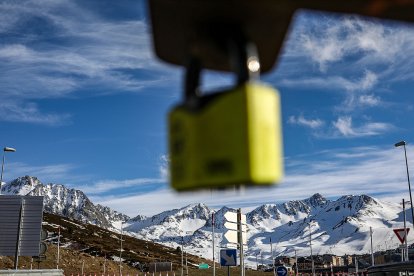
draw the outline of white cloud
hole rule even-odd
[[[0,106],[0,121],[19,122],[23,122],[30,123],[52,125],[52,126],[59,125],[69,123],[71,115],[67,114],[43,114],[35,103],[28,102],[24,102],[4,101]]]
[[[280,84],[283,86],[293,87],[310,88],[314,89],[317,88],[321,88],[329,91],[336,90],[348,92],[352,92],[369,91],[374,88],[377,82],[378,77],[375,73],[368,70],[366,70],[360,78],[352,79],[341,76],[330,75],[323,77],[312,77],[312,78],[300,76],[300,78],[290,79],[283,79]]]
[[[354,128],[352,121],[352,117],[348,116],[343,116],[336,119],[338,120],[332,123],[334,127],[341,136],[348,137],[358,137],[378,135],[389,131],[395,127],[391,124],[379,122],[368,122],[364,124]]]
[[[72,173],[77,167],[71,164],[58,164],[36,165],[35,166],[20,162],[14,162],[16,157],[11,155],[7,157],[8,161],[5,165],[4,176],[4,181],[10,181],[18,177],[28,175],[38,177],[41,182],[46,183],[65,183],[69,185],[75,181],[84,181],[86,176],[82,176]],[[19,154],[19,149],[17,148],[17,154]]]
[[[43,99],[83,96],[78,90],[86,91],[90,94],[98,94],[136,92],[147,86],[171,85],[172,81],[178,81],[178,73],[170,73],[168,67],[162,65],[155,58],[151,47],[146,23],[139,19],[135,20],[106,18],[93,9],[88,9],[72,1],[63,0],[43,2],[32,1],[0,3],[0,13],[8,16],[0,17],[0,35],[2,35],[2,44],[0,48],[0,67],[2,71],[0,78],[0,100],[2,108],[1,113],[8,116],[0,116],[0,120],[50,124],[54,125],[65,121],[67,114],[46,114],[36,106],[36,110],[31,106],[36,100]],[[137,72],[145,71],[145,79],[136,78]],[[13,109],[11,115],[6,112]]]
[[[344,136],[356,136],[356,132],[353,130],[352,125],[352,118],[350,117],[341,117],[335,122],[333,122],[334,127]]]
[[[360,95],[358,100],[361,105],[372,106],[378,106],[381,102],[381,101],[380,97],[375,96],[371,94],[372,95]]]
[[[405,27],[401,28],[384,24],[378,20],[364,20],[355,16],[349,16],[333,17],[327,16],[309,17],[310,12],[304,12],[296,22],[291,40],[295,45],[293,49],[289,49],[289,55],[293,57],[306,57],[318,65],[321,72],[328,72],[329,67],[349,57],[355,58],[357,54],[359,56],[357,61],[364,61],[366,65],[373,62],[377,64],[392,61],[398,56],[403,47],[406,47],[406,42],[412,39],[414,32]]]
[[[160,157],[160,161],[159,168],[160,178],[165,180],[166,182],[169,178],[170,173],[169,170],[169,162],[170,164],[169,156],[167,155],[163,155]]]
[[[135,178],[137,179],[117,180],[103,180],[96,182],[91,185],[85,185],[80,188],[82,191],[89,195],[93,195],[105,193],[113,190],[130,188],[133,187],[138,187],[142,188],[145,186],[150,186],[154,184],[160,184],[165,183],[165,180],[160,178]]]
[[[288,120],[288,123],[293,124],[309,127],[309,128],[314,129],[319,128],[324,125],[324,121],[323,121],[319,119],[307,119],[302,115],[298,116],[290,116]]]

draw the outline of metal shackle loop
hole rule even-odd
[[[237,85],[240,85],[251,80],[260,78],[260,64],[258,54],[254,43],[250,42],[237,32],[223,32],[216,37],[219,46],[226,52],[230,60],[232,71],[236,73],[237,77]],[[185,97],[185,104],[191,107],[195,107],[201,95],[199,88],[200,84],[200,76],[202,68],[202,61],[198,58],[194,56],[190,56],[188,64],[186,68],[184,95]],[[225,37],[224,34],[228,34]]]

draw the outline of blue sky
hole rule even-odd
[[[408,158],[414,160],[413,112],[414,94],[411,90],[414,80],[414,27],[405,24],[348,16],[303,11],[297,14],[276,67],[261,79],[280,90],[282,103],[285,162],[285,177],[281,184],[269,189],[253,189],[238,191],[177,194],[168,187],[166,116],[168,112],[181,98],[183,69],[160,62],[153,54],[145,1],[60,1],[1,1],[0,6],[0,70],[0,145],[14,147],[18,152],[7,153],[4,180],[9,181],[19,176],[30,175],[38,177],[43,183],[57,183],[83,190],[92,200],[132,216],[140,214],[149,215],[195,202],[203,202],[212,207],[248,207],[309,197],[316,192],[333,199],[346,194],[365,194],[397,203],[408,196],[403,149],[392,147],[399,139],[408,141]],[[232,84],[232,75],[208,72],[203,75],[204,91]]]

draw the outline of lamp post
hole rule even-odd
[[[312,248],[312,237],[311,233],[312,235],[311,226],[312,220],[308,223],[309,227],[309,237],[310,243],[309,241],[310,247],[311,260],[312,276],[315,276],[315,271],[313,255]]]
[[[414,227],[414,213],[412,196],[411,189],[409,173],[407,157],[406,148],[406,143],[405,141],[401,141],[397,143],[396,142],[395,147],[398,147],[403,146],[404,150],[406,167],[407,178],[409,191],[410,201],[411,210],[413,227]]]
[[[276,275],[275,266],[275,261],[273,251],[272,244],[272,240],[270,236],[270,246],[271,254],[272,262],[273,274],[274,276]]]
[[[185,275],[184,274],[184,269],[183,256],[183,252],[184,238],[185,237],[181,236],[181,276]]]
[[[0,179],[0,196],[2,191],[3,177],[4,168],[5,158],[5,153],[8,152],[15,152],[16,150],[16,149],[9,147],[4,147],[3,150],[3,154],[2,165]]]
[[[402,200],[403,209],[404,219],[404,229],[405,239],[404,243],[405,249],[405,259],[404,257],[403,261],[409,261],[408,250],[408,240],[406,224],[406,219],[405,204],[407,203],[403,198]]]

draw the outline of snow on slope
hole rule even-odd
[[[312,237],[313,254],[334,254],[339,255],[368,253],[370,249],[370,226],[373,231],[374,250],[394,248],[400,245],[391,228],[403,228],[403,213],[400,205],[380,201],[366,195],[347,195],[331,202],[318,193],[307,199],[291,201],[280,204],[266,204],[258,207],[247,214],[248,241],[247,264],[254,265],[258,255],[262,256],[266,264],[271,262],[271,239],[275,256],[282,255],[294,255],[295,249],[299,256],[310,256],[309,241]],[[51,184],[43,185],[37,178],[26,176],[17,179],[5,185],[3,191],[7,194],[30,195],[45,195],[45,211],[69,217],[110,229],[119,231],[122,226],[126,234],[172,247],[183,246],[185,251],[211,259],[213,258],[212,242],[213,238],[212,228],[213,224],[212,217],[214,212],[214,223],[215,257],[217,261],[220,248],[226,248],[227,242],[222,238],[226,231],[224,213],[237,210],[226,207],[214,210],[202,203],[192,204],[179,209],[169,210],[151,217],[138,215],[132,219],[107,207],[93,204],[82,191],[67,188],[59,184]],[[413,240],[409,234],[408,240],[411,244]],[[406,227],[412,227],[410,220]],[[409,221],[412,216],[407,216]]]
[[[355,196],[350,195],[342,197],[334,201],[329,201],[318,193],[309,198],[299,201],[291,201],[281,204],[266,204],[258,207],[247,214],[248,231],[247,235],[248,239],[247,261],[251,266],[255,263],[257,255],[262,255],[265,260],[271,261],[270,240],[271,239],[275,256],[282,255],[294,256],[294,251],[303,256],[310,255],[309,238],[312,237],[313,254],[339,254],[368,253],[370,244],[370,226],[373,230],[374,246],[379,249],[386,246],[398,247],[398,242],[391,229],[401,227],[403,223],[401,208],[396,204],[381,202],[371,197],[365,195]],[[142,221],[132,222],[126,229],[138,237],[161,243],[173,247],[184,245],[184,249],[194,254],[212,259],[212,223],[211,214],[215,211],[202,204],[194,204],[183,208],[165,212]],[[224,227],[224,212],[236,210],[224,207],[215,212],[215,251],[217,260],[220,248],[228,246],[222,235],[227,231]]]
[[[44,196],[44,210],[47,212],[79,220],[83,222],[97,225],[109,229],[119,229],[118,225],[120,224],[120,221],[125,221],[129,219],[129,217],[118,212],[111,210],[110,208],[99,205],[94,205],[82,191],[73,189],[69,189],[60,184],[50,184],[44,185],[35,177],[27,176],[20,177],[3,186],[3,194],[16,195],[25,195]]]

